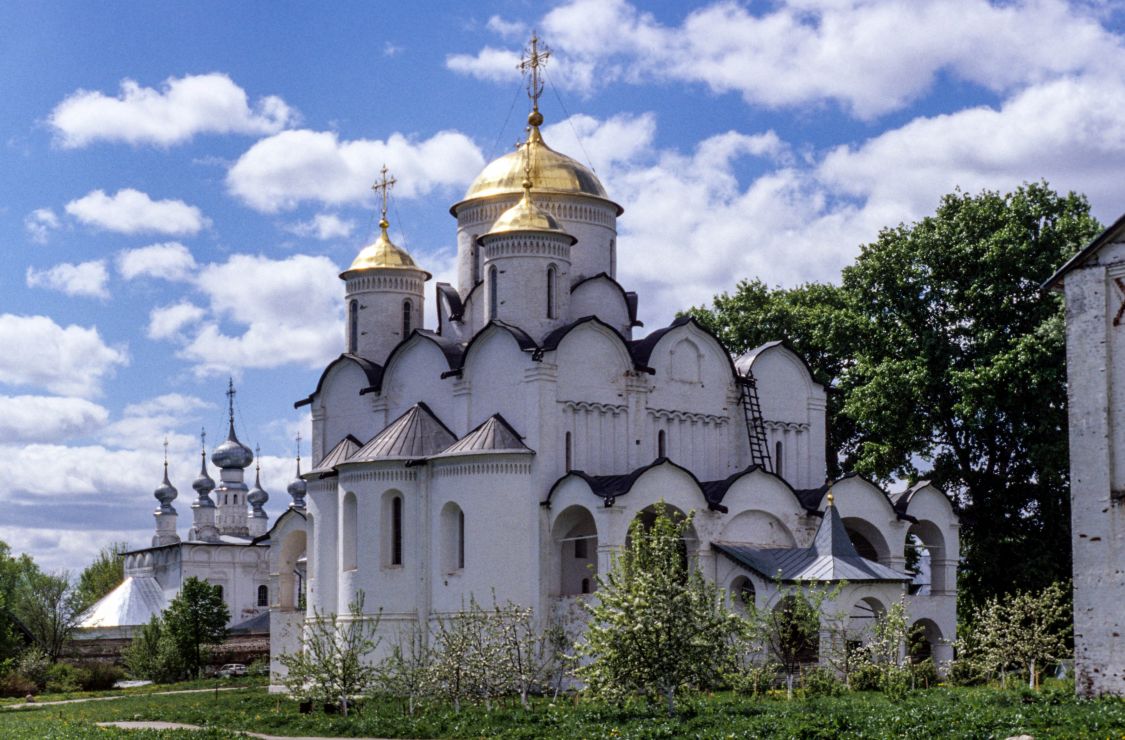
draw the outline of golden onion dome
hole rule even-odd
[[[525,179],[523,183],[523,194],[519,202],[504,212],[493,224],[488,233],[482,236],[486,237],[515,232],[543,232],[552,233],[568,237],[573,245],[577,240],[563,229],[557,220],[549,213],[540,208],[532,201],[530,188],[531,183]]]
[[[583,195],[609,201],[608,195],[594,172],[571,158],[553,150],[543,141],[538,125],[532,124],[529,136],[531,166],[531,179],[535,184],[535,192],[546,194]],[[466,201],[495,196],[516,194],[522,190],[522,183],[525,178],[525,155],[522,147],[489,163],[470,186],[462,201],[452,207],[451,212],[455,214],[458,207]],[[619,215],[624,211],[619,205],[611,201]]]
[[[351,265],[341,276],[343,278],[355,272],[376,269],[406,269],[422,271],[425,275],[427,280],[432,276],[427,272],[419,268],[411,256],[403,249],[392,242],[388,234],[389,224],[384,217],[379,223],[381,232],[374,242],[363,248],[353,261]]]

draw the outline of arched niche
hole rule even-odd
[[[346,571],[358,569],[358,507],[355,492],[347,492],[344,497],[341,512],[341,533],[340,546],[341,568]]]
[[[797,543],[789,528],[776,516],[766,511],[758,510],[747,510],[739,513],[728,520],[723,527],[719,539],[726,541],[753,545],[761,547],[796,547]]]
[[[300,565],[306,555],[307,540],[305,531],[293,530],[284,535],[280,544],[278,566],[278,604],[281,609],[297,609],[302,601],[305,576],[301,571]]]
[[[459,505],[453,502],[447,502],[441,510],[440,519],[441,546],[440,551],[441,563],[443,571],[448,574],[458,573],[464,569],[466,564],[465,519],[465,514]]]
[[[757,590],[752,580],[747,575],[737,575],[731,582],[728,588],[730,606],[735,612],[743,615],[751,613],[757,604]]]
[[[595,590],[597,571],[598,549],[598,534],[595,520],[590,510],[583,506],[572,505],[559,514],[552,526],[552,538],[557,559],[551,591],[561,596],[571,596],[591,593]]]

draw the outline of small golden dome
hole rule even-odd
[[[418,267],[412,257],[403,249],[394,244],[390,239],[387,230],[390,224],[384,219],[380,221],[380,233],[376,240],[362,249],[348,269],[340,277],[346,276],[353,272],[374,269],[409,269],[422,271],[428,280],[431,275]]]
[[[532,200],[530,190],[530,183],[525,181],[523,195],[518,203],[505,211],[493,224],[486,237],[506,233],[528,231],[553,233],[570,237],[573,243],[577,240],[567,233],[552,215],[539,207]]]
[[[543,140],[537,125],[532,125],[529,136],[532,166],[530,175],[537,193],[573,195],[577,193],[609,201],[607,193],[595,174],[587,167],[547,146]],[[505,155],[489,163],[470,186],[462,201],[519,193],[525,178],[524,152],[522,148]],[[620,206],[613,203],[619,215],[624,211]],[[455,212],[460,202],[450,210]]]

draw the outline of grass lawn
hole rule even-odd
[[[121,732],[131,738],[159,737],[226,738],[241,729],[281,735],[368,736],[431,738],[446,737],[576,738],[595,737],[677,738],[770,737],[799,738],[1004,738],[1025,733],[1041,738],[1125,738],[1125,700],[1077,701],[1067,685],[1034,692],[980,688],[938,688],[915,692],[896,703],[877,693],[856,693],[837,698],[783,699],[752,699],[723,693],[685,704],[679,717],[671,720],[640,704],[622,709],[569,699],[555,704],[539,699],[530,711],[520,710],[518,703],[501,705],[488,712],[482,707],[468,707],[459,715],[444,707],[431,707],[408,719],[395,701],[371,700],[354,717],[298,714],[296,704],[257,687],[231,692],[163,696],[139,694],[118,700],[0,711],[0,738],[107,738],[114,734],[96,727],[95,722],[117,720],[158,720],[189,723],[214,728],[205,733]]]

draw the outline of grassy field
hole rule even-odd
[[[395,701],[370,701],[353,717],[299,714],[295,704],[255,686],[231,692],[171,695],[132,695],[119,700],[18,709],[0,709],[0,738],[108,738],[117,733],[98,728],[95,723],[116,720],[158,720],[190,723],[210,728],[206,733],[158,732],[120,732],[129,738],[166,737],[218,738],[235,737],[238,730],[290,735],[411,737],[609,738],[756,737],[809,738],[1004,738],[1027,733],[1037,738],[1125,738],[1125,700],[1076,701],[1066,685],[1035,692],[981,688],[937,688],[913,693],[896,703],[877,693],[858,693],[836,698],[809,698],[788,702],[781,698],[753,699],[722,693],[686,704],[680,717],[671,720],[639,703],[619,709],[570,699],[555,704],[539,699],[529,712],[509,703],[489,711],[473,706],[457,714],[445,707],[430,707],[409,719]]]

